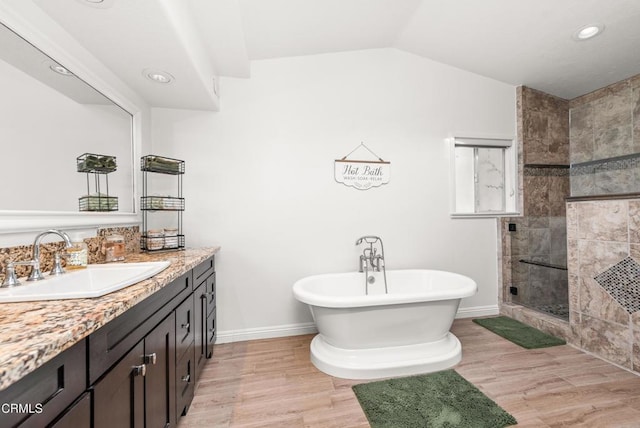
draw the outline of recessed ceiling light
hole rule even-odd
[[[143,71],[143,75],[149,79],[154,82],[163,84],[167,84],[173,81],[174,77],[170,74],[166,72],[158,70],[146,69]]]
[[[603,32],[605,26],[601,24],[590,24],[580,28],[574,32],[573,37],[575,40],[582,41],[590,39]]]
[[[68,69],[58,64],[54,63],[49,66],[51,70],[59,74],[67,76],[73,76],[73,72],[72,74]]]

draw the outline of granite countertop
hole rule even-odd
[[[220,247],[207,247],[173,252],[128,254],[125,262],[139,262],[167,260],[171,262],[169,267],[155,276],[115,292],[97,298],[58,300],[12,303],[0,303],[0,390],[4,389],[84,338],[175,279],[219,251]]]

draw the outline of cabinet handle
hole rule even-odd
[[[144,364],[140,364],[142,365],[134,366],[132,367],[133,371],[132,370],[133,376],[140,376],[145,377],[146,373],[146,365]]]
[[[155,365],[157,362],[157,357],[156,353],[152,353],[144,356],[144,360],[145,364],[150,364]]]
[[[183,376],[182,375],[181,380],[184,382],[189,383],[190,381],[190,375],[188,374]]]
[[[190,323],[185,323],[187,324],[182,324],[181,327],[183,329],[187,329],[187,331],[190,327]]]

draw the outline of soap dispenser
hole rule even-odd
[[[66,270],[73,270],[86,268],[88,263],[88,246],[83,240],[79,239],[72,240],[72,247],[67,249],[67,257]]]

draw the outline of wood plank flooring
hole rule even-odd
[[[515,417],[519,427],[543,428],[554,427],[640,428],[640,377],[567,345],[535,350],[526,350],[465,319],[455,321],[452,331],[462,341],[463,359],[454,369]],[[183,418],[178,428],[225,427],[295,427],[344,428],[369,427],[368,423],[351,389],[352,385],[364,382],[334,378],[318,371],[309,361],[309,345],[312,335],[215,345],[213,358],[205,368],[188,415]]]

